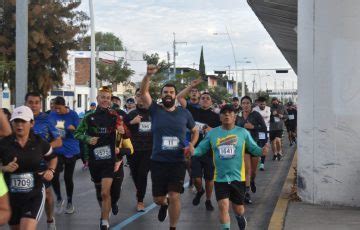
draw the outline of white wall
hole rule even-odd
[[[299,87],[298,154],[298,187],[300,197],[307,202],[319,204],[331,204],[354,206],[360,207],[360,87],[360,2],[356,0],[299,0],[298,4],[298,63]]]

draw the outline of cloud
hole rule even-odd
[[[246,2],[241,0],[224,0],[220,1],[196,0],[145,0],[108,0],[104,1],[94,1],[95,21],[96,31],[111,32],[120,37],[127,49],[140,51],[148,53],[157,52],[165,59],[168,50],[172,55],[173,32],[176,32],[176,40],[187,42],[187,44],[177,44],[177,66],[189,66],[193,63],[198,64],[201,46],[204,46],[205,63],[209,72],[220,67],[231,65],[234,69],[234,61],[231,44],[228,36],[212,35],[216,32],[225,34],[227,27],[234,47],[236,59],[241,60],[245,57],[255,57],[258,67],[289,66],[285,59]],[[83,1],[81,8],[88,13],[88,1]]]

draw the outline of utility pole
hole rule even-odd
[[[90,15],[91,35],[91,71],[90,82],[91,86],[90,91],[90,102],[95,102],[96,98],[96,62],[95,57],[96,59],[95,48],[95,31],[94,18],[93,5],[92,0],[89,0]]]
[[[176,74],[176,55],[177,57],[176,46],[178,44],[187,44],[187,42],[177,42],[176,39],[176,35],[174,31],[173,36],[174,36],[173,45],[173,58],[174,62],[173,71],[173,76],[175,80]]]
[[[170,53],[171,52],[167,51],[167,60],[169,68],[168,69],[168,80],[170,81],[171,80],[170,67]]]
[[[16,1],[16,62],[15,95],[15,102],[16,106],[23,105],[25,96],[28,86],[28,0],[24,0],[22,1]]]

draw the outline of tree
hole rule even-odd
[[[37,91],[46,97],[48,92],[55,86],[58,87],[62,84],[62,75],[67,69],[68,62],[67,58],[68,54],[68,50],[76,49],[78,45],[78,36],[85,33],[88,27],[87,23],[88,17],[84,12],[75,10],[82,3],[79,1],[68,1],[64,3],[56,1],[29,0],[29,17],[28,22],[29,26],[28,47],[29,66],[28,67],[28,91]],[[5,22],[1,28],[0,39],[0,53],[4,54],[5,63],[15,62],[15,7],[16,1],[12,0],[4,0],[4,18]],[[13,93],[14,85],[15,71],[7,69],[7,74],[3,76],[5,80],[10,81],[10,88]]]
[[[152,98],[156,100],[157,99],[161,98],[161,88],[168,78],[167,73],[171,65],[162,59],[160,62],[160,58],[158,53],[153,53],[155,54],[149,54],[151,55],[145,54],[144,53],[143,58],[147,63],[148,65],[152,64],[158,66],[158,71],[156,75],[151,78],[150,85],[150,94]]]
[[[205,77],[206,76],[205,65],[203,51],[203,47],[202,45],[200,57],[199,68],[200,75],[201,77]]]
[[[125,62],[123,57],[112,63],[106,63],[101,60],[97,63],[97,68],[98,72],[96,77],[98,78],[96,79],[107,81],[115,85],[119,83],[128,81],[130,76],[132,76],[135,72],[134,70],[130,69],[130,63],[129,65],[126,61]]]
[[[221,103],[222,100],[228,101],[228,99],[232,97],[232,95],[228,93],[227,89],[224,87],[220,86],[216,86],[216,87],[211,88],[210,87],[209,92],[212,98],[213,102]]]
[[[124,49],[122,41],[112,33],[106,32],[108,33],[97,32],[95,35],[95,46],[99,48],[100,51],[123,51]],[[91,47],[91,36],[88,35],[83,38],[79,41],[80,45],[80,49],[85,51],[89,51]]]

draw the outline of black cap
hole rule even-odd
[[[239,101],[239,98],[237,97],[233,97],[232,101]]]
[[[234,107],[231,105],[227,104],[223,106],[220,111],[220,114],[222,114],[226,112],[235,112]]]
[[[277,97],[273,97],[271,101],[274,101],[279,99]]]
[[[135,100],[132,98],[128,98],[126,101],[126,103],[131,104],[135,103]]]

